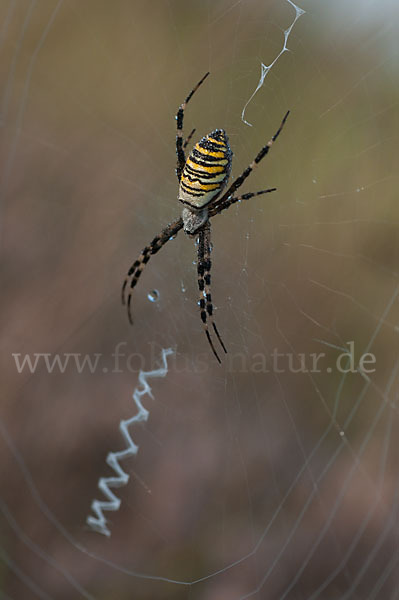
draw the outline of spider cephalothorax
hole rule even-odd
[[[129,320],[132,324],[131,307],[132,291],[151,256],[159,251],[166,242],[171,239],[183,228],[187,235],[198,237],[198,251],[197,270],[200,295],[199,305],[201,318],[208,341],[217,360],[221,362],[213,343],[207,323],[212,323],[213,329],[224,351],[227,352],[213,319],[213,308],[210,289],[211,279],[211,234],[210,219],[233,204],[241,200],[247,200],[255,196],[273,191],[277,188],[271,188],[253,193],[247,193],[240,196],[234,196],[235,192],[267,153],[269,149],[280,133],[288,116],[288,111],[276,133],[260,151],[252,162],[236,180],[228,187],[227,191],[221,194],[230,176],[232,154],[226,133],[221,129],[216,129],[201,139],[194,147],[187,159],[184,152],[195,130],[193,130],[183,144],[183,121],[185,108],[192,96],[209,74],[208,72],[193,89],[179,108],[176,116],[177,124],[176,149],[178,159],[176,172],[179,182],[179,199],[183,206],[181,218],[170,224],[146,246],[129,270],[122,287],[122,302],[125,303],[126,284],[130,281],[127,303]]]

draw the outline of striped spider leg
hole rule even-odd
[[[133,289],[136,285],[143,270],[152,255],[156,254],[169,240],[173,239],[182,228],[183,226],[183,220],[180,218],[164,228],[160,234],[154,237],[151,243],[143,249],[137,260],[133,263],[128,272],[123,283],[121,295],[122,297],[122,304],[126,305],[126,290],[128,282],[130,281],[129,289],[127,297],[127,311],[130,324],[133,324],[133,320],[131,312],[131,301]]]
[[[204,327],[207,339],[215,356],[219,363],[222,363],[215,349],[208,327],[207,320],[211,323],[218,339],[225,353],[227,353],[227,351],[213,319],[213,308],[210,287],[211,281],[211,277],[210,273],[211,269],[211,227],[209,219],[205,226],[199,230],[198,241],[198,258],[197,263],[198,283],[200,294],[199,304],[201,317]]]
[[[176,174],[180,183],[181,177],[186,161],[184,150],[192,136],[195,130],[195,129],[191,132],[187,139],[183,145],[183,127],[184,111],[188,103],[194,94],[209,75],[211,73],[207,72],[191,91],[185,100],[180,106],[177,113],[176,118],[177,125],[176,142],[177,163]]]

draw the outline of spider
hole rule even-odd
[[[231,171],[232,153],[226,133],[223,129],[216,129],[201,139],[194,147],[186,160],[185,150],[195,131],[191,132],[183,143],[183,125],[184,111],[191,98],[208,76],[209,71],[196,85],[179,108],[176,116],[177,126],[176,142],[177,164],[176,172],[179,183],[178,199],[183,205],[181,217],[167,226],[142,251],[130,268],[122,286],[122,304],[126,305],[126,292],[129,281],[127,308],[129,321],[132,325],[131,302],[133,289],[136,285],[143,270],[152,255],[156,254],[168,241],[173,239],[181,229],[191,237],[197,238],[197,269],[200,297],[199,301],[200,315],[206,336],[215,357],[221,363],[210,333],[210,324],[224,352],[227,351],[213,319],[213,307],[211,295],[211,232],[210,219],[237,202],[277,190],[272,188],[236,196],[234,194],[267,153],[282,130],[290,111],[287,111],[277,131],[238,178],[234,180],[225,192],[221,194],[227,183]]]

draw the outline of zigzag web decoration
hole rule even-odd
[[[245,118],[245,113],[248,106],[256,94],[262,86],[267,75],[277,61],[284,52],[289,51],[287,47],[288,39],[294,26],[297,21],[306,11],[294,4],[291,0],[287,0],[291,6],[295,9],[296,13],[293,21],[289,27],[284,31],[284,42],[283,47],[279,53],[275,58],[270,65],[265,65],[262,61],[261,66],[261,74],[260,79],[256,88],[249,99],[246,103],[242,111],[241,119],[246,125],[253,126]]]
[[[133,399],[138,410],[137,414],[128,420],[122,420],[118,426],[127,445],[124,450],[116,452],[111,452],[107,455],[106,462],[113,470],[117,476],[103,477],[99,479],[98,487],[103,493],[108,500],[92,500],[91,509],[96,516],[88,515],[86,522],[92,530],[109,537],[111,534],[107,526],[107,520],[104,515],[104,511],[116,511],[120,508],[121,501],[109,488],[117,488],[126,485],[129,479],[129,474],[124,471],[120,465],[120,461],[138,454],[138,447],[133,441],[129,432],[129,427],[134,424],[147,421],[149,416],[149,411],[142,405],[141,398],[147,394],[152,400],[154,398],[147,380],[156,377],[165,377],[168,371],[168,367],[166,358],[175,352],[171,348],[167,349],[162,349],[162,364],[160,368],[156,370],[145,372],[140,370],[138,378],[139,382],[133,393]]]

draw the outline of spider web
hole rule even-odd
[[[31,0],[21,3],[10,0],[0,7],[1,94],[1,238],[3,262],[3,395],[1,425],[1,558],[0,597],[7,599],[90,598],[312,599],[398,599],[398,319],[399,271],[396,149],[398,140],[398,3],[367,0],[327,3],[304,0],[296,6],[288,0],[233,2],[124,2]],[[196,126],[195,139],[220,126],[227,130],[233,151],[233,176],[238,176],[276,129],[287,109],[292,110],[286,127],[266,158],[241,189],[242,193],[277,186],[277,192],[239,204],[213,219],[212,288],[217,326],[229,351],[220,367],[212,357],[197,314],[196,245],[181,233],[150,261],[134,293],[134,328],[130,328],[118,294],[125,273],[141,248],[178,214],[174,140],[176,108],[207,70],[212,73],[186,109],[185,132]],[[128,432],[137,452],[123,455],[123,485],[114,490],[118,510],[104,512],[110,536],[91,530],[86,523],[94,499],[105,500],[97,483],[114,475],[105,459],[123,454]],[[134,420],[138,396],[147,419]],[[137,394],[152,372],[150,395]]]

